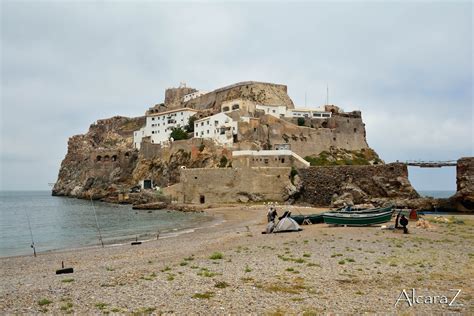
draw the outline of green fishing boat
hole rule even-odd
[[[322,223],[324,222],[323,218],[323,214],[309,214],[307,215],[291,215],[290,217],[294,220],[300,225],[307,223],[315,224]]]
[[[390,211],[392,210],[392,206],[384,207],[380,208],[364,209],[355,209],[349,206],[335,211],[331,211],[331,213],[336,213],[334,212],[341,213],[359,214],[368,213],[378,213]]]
[[[367,226],[384,223],[390,221],[392,216],[392,212],[390,209],[389,211],[374,213],[346,213],[328,212],[323,214],[323,219],[326,224],[338,225],[357,226]]]

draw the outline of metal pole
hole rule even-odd
[[[93,203],[92,196],[91,194],[90,198],[91,202],[94,212],[95,217],[96,225],[99,235],[99,240],[102,246],[103,248],[104,246],[102,238],[99,224],[98,219],[96,213],[95,207]]]

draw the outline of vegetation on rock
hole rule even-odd
[[[180,127],[176,127],[172,128],[172,131],[170,135],[170,138],[172,138],[175,140],[183,140],[188,138],[187,132],[183,129]]]
[[[359,151],[351,151],[338,148],[340,149],[331,149],[331,152],[325,151],[321,152],[318,156],[306,156],[304,159],[309,162],[311,166],[322,166],[345,165],[365,165],[382,164],[383,162],[377,155],[374,150],[370,149],[362,149]]]

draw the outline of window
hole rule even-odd
[[[239,109],[239,104],[236,104],[232,105],[232,110],[236,110]]]
[[[282,158],[281,161],[281,163],[285,163],[285,158]]]
[[[223,107],[222,111],[223,109],[223,112],[225,112],[229,111],[229,107],[228,106],[224,106],[226,107]]]
[[[204,124],[204,122],[201,122],[201,126],[205,125]]]
[[[209,120],[205,123],[208,125],[209,125]]]
[[[198,132],[196,132],[195,134],[196,138],[198,136]]]
[[[209,130],[207,130],[207,134],[209,134]]]
[[[98,162],[102,160],[102,158],[99,154],[96,158],[96,162],[97,160]]]
[[[218,124],[218,121],[214,121],[215,126],[219,125]]]
[[[225,133],[225,128],[221,128],[220,131],[220,135],[224,135]]]
[[[152,117],[153,122],[155,119],[155,117]]]

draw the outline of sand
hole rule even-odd
[[[83,313],[198,314],[303,314],[308,315],[333,312],[344,313],[455,313],[472,314],[474,310],[474,219],[468,216],[455,216],[465,223],[431,223],[432,229],[416,228],[412,221],[409,226],[410,234],[404,235],[399,231],[382,230],[378,227],[331,227],[324,224],[304,226],[302,232],[264,235],[260,233],[265,229],[266,211],[263,206],[240,206],[215,207],[205,211],[216,218],[214,224],[189,233],[148,242],[138,246],[125,245],[78,249],[38,254],[37,259],[30,256],[1,258],[0,312],[4,314],[15,313]],[[417,296],[447,296],[450,300],[456,293],[452,289],[462,290],[455,302],[463,306],[450,306],[440,303],[408,305],[405,299],[394,306],[404,288],[411,295],[414,288]],[[62,261],[74,268],[74,274],[56,275],[55,271],[60,267]],[[295,213],[321,212],[321,209],[293,207]]]

